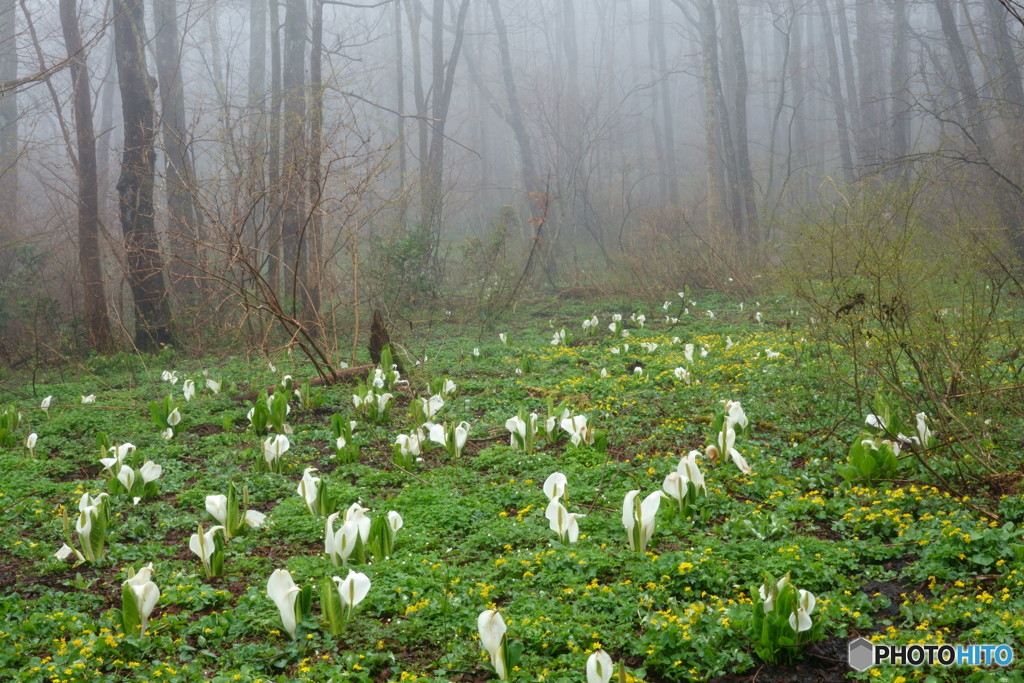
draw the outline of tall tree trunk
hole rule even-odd
[[[0,204],[3,208],[3,215],[0,219],[0,266],[5,270],[10,258],[11,251],[3,248],[12,236],[12,232],[18,221],[19,206],[18,187],[18,113],[15,88],[0,94]],[[0,0],[0,81],[14,81],[17,77],[18,67],[16,13],[16,0]]]
[[[319,311],[321,306],[322,246],[323,212],[321,206],[323,191],[323,182],[321,164],[323,129],[323,106],[324,90],[322,80],[323,8],[323,0],[313,0],[312,36],[310,60],[310,104],[309,185],[311,214],[309,224],[308,250],[309,277],[306,284],[312,313]],[[309,322],[315,321],[315,316],[309,318]]]
[[[97,173],[99,185],[98,193],[102,207],[106,206],[105,201],[108,195],[110,180],[110,155],[111,141],[115,130],[114,121],[115,107],[114,96],[117,89],[116,62],[116,51],[112,42],[107,57],[108,64],[102,82],[100,97],[100,127],[97,137]],[[101,217],[103,212],[101,207]]]
[[[1007,130],[1014,153],[1013,158],[1019,160],[1024,152],[1024,88],[1021,71],[1014,52],[1014,43],[1007,25],[1008,15],[999,0],[985,0],[985,4],[991,37],[995,50],[999,67],[998,73],[999,111]]]
[[[128,275],[135,306],[135,345],[142,351],[153,351],[172,342],[170,326],[170,311],[164,279],[162,260],[154,224],[154,207],[153,200],[155,165],[154,142],[155,138],[154,107],[151,78],[146,68],[143,3],[132,0],[114,0],[114,29],[124,126],[124,148],[120,177],[117,185],[120,203],[120,221],[124,236]]]
[[[269,121],[269,132],[268,173],[270,206],[267,253],[267,281],[269,287],[276,295],[280,295],[282,271],[281,257],[282,243],[282,213],[281,209],[282,193],[280,181],[281,168],[280,151],[281,147],[282,71],[279,4],[277,0],[268,0],[270,17],[271,75],[271,107]]]
[[[77,18],[76,0],[59,0],[59,11],[63,34],[69,58],[73,92],[73,107],[78,157],[78,231],[80,268],[83,282],[84,316],[90,347],[101,352],[109,350],[112,346],[111,330],[107,313],[99,240],[99,213],[95,137],[91,99],[90,81]]]
[[[251,207],[246,220],[244,242],[251,248],[260,250],[266,237],[266,215],[267,199],[265,194],[267,189],[266,180],[267,147],[266,134],[266,64],[267,2],[254,1],[250,3],[248,84],[247,101],[247,136],[245,156],[246,162],[243,172],[243,180]]]
[[[515,81],[507,30],[498,0],[488,0],[495,21],[502,75],[508,104],[508,113],[507,120],[516,140],[520,153],[522,179],[524,190],[527,194],[539,191],[535,162],[531,142],[524,118]]]
[[[747,111],[748,77],[743,36],[738,7],[736,0],[724,0],[723,29],[729,36],[731,49],[730,69],[734,76],[733,128],[735,151],[735,179],[742,216],[742,224],[741,229],[745,237],[751,244],[759,241],[756,193],[749,157]]]
[[[402,6],[400,2],[394,2],[393,23],[395,58],[396,120],[398,154],[399,158],[399,188],[404,189],[406,183],[407,165],[407,157],[405,121],[405,75],[403,50],[402,15]],[[400,223],[404,226],[405,220],[405,202],[402,198],[403,211]]]
[[[907,10],[906,0],[893,0],[893,53],[890,89],[893,112],[893,118],[891,126],[891,152],[894,162],[894,171],[899,182],[905,186],[908,182],[910,165],[906,159],[910,149],[910,132],[911,114],[905,98],[910,77],[909,64],[909,51],[908,47],[910,32]]]
[[[679,172],[676,154],[674,119],[667,61],[663,0],[649,0],[649,46],[651,67],[656,83],[652,90],[656,110],[651,120],[655,123],[656,137],[662,137],[662,144],[658,145],[657,153],[662,163],[660,185],[663,189],[663,200],[674,206],[679,206],[680,202]]]
[[[453,40],[450,52],[447,56],[444,49],[444,0],[434,0],[432,22],[432,48],[431,125],[430,142],[427,159],[426,186],[423,201],[423,223],[428,226],[435,242],[439,239],[443,218],[445,128],[454,85],[454,78],[464,38],[466,19],[471,0],[462,0],[455,22]]]
[[[194,199],[196,186],[188,140],[181,68],[182,41],[177,24],[177,0],[153,0],[155,32],[154,40],[160,100],[165,172],[164,182],[167,206],[167,236],[172,258],[169,264],[172,290],[188,300],[197,292],[197,246],[201,237],[199,214]]]
[[[883,160],[882,155],[886,128],[885,95],[882,83],[883,65],[882,45],[879,39],[879,25],[875,0],[859,0],[856,4],[857,35],[856,42],[859,90],[859,116],[856,134],[858,157],[861,163],[876,169]]]
[[[850,36],[849,24],[845,0],[836,0],[837,10],[836,14],[839,42],[842,58],[843,72],[846,91],[846,103],[849,114],[847,118],[851,130],[856,131],[860,129],[860,118],[861,114],[858,107],[857,86],[855,75],[855,65]],[[856,159],[857,164],[863,163],[863,159]],[[855,136],[854,141],[855,149],[857,142]]]
[[[284,291],[294,317],[298,317],[306,302],[301,300],[307,296],[306,282],[307,274],[307,246],[303,243],[306,237],[307,213],[306,204],[308,161],[305,127],[306,105],[305,54],[307,16],[305,0],[286,0],[282,78],[284,150],[284,162],[282,172],[282,248],[285,283]]]
[[[850,185],[854,179],[854,166],[851,150],[845,104],[843,94],[839,58],[831,18],[831,13],[826,0],[818,0],[819,8],[821,14],[824,39],[829,66],[829,85],[837,131],[837,135],[840,152],[840,161],[842,168],[844,181]]]

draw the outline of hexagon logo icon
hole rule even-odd
[[[862,637],[858,637],[850,642],[848,648],[848,664],[855,670],[859,672],[863,671],[871,667],[874,663],[874,646],[872,642]]]

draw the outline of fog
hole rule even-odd
[[[530,288],[559,289],[607,282],[610,272],[654,288],[698,277],[652,265],[681,249],[755,250],[786,241],[792,225],[869,183],[901,188],[939,187],[932,195],[1006,233],[1019,251],[1024,97],[1020,68],[1021,25],[999,0],[404,0],[353,2],[314,0],[98,2],[4,0],[0,5],[0,208],[0,323],[12,340],[53,327],[75,347],[112,348],[130,336],[140,348],[173,339],[153,329],[214,323],[240,327],[260,307],[288,315],[290,336],[335,321],[379,308],[397,316],[403,307],[500,298],[501,305]],[[132,106],[152,97],[151,129],[156,161],[151,208],[126,217],[125,204],[139,200],[117,189],[125,174],[126,120]],[[97,217],[83,220],[81,144],[96,147]],[[88,75],[93,136],[85,135],[75,107],[71,65],[77,61]],[[117,66],[142,62],[150,81],[127,94]],[[83,48],[71,53],[59,9],[80,28]],[[114,39],[119,19],[139,39],[139,53]],[[31,333],[23,311],[39,318]],[[140,213],[153,227],[131,223]],[[135,253],[157,257],[140,265]]]

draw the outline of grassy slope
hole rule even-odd
[[[360,464],[342,465],[329,458],[330,413],[352,414],[349,387],[331,387],[319,412],[292,410],[293,435],[285,475],[255,472],[246,405],[231,397],[308,370],[283,358],[273,374],[263,361],[230,360],[209,369],[226,384],[219,396],[204,390],[183,408],[183,432],[168,443],[149,420],[148,402],[182,386],[159,382],[162,366],[126,369],[111,361],[94,364],[95,375],[59,383],[56,369],[32,390],[8,377],[0,398],[26,412],[19,440],[31,430],[40,434],[34,461],[16,447],[0,451],[0,615],[0,677],[33,680],[329,680],[476,680],[487,676],[476,635],[476,614],[496,605],[525,652],[513,679],[581,682],[588,652],[602,646],[638,680],[696,680],[757,670],[744,624],[751,610],[749,594],[766,570],[814,593],[832,650],[810,650],[831,657],[851,634],[875,634],[893,642],[1007,642],[1024,643],[1024,570],[1011,544],[1022,542],[1020,528],[999,525],[1024,520],[1024,501],[1019,494],[990,503],[1003,515],[998,525],[964,502],[929,487],[896,482],[872,489],[843,486],[834,471],[865,410],[823,390],[821,353],[799,328],[779,325],[787,312],[765,310],[766,325],[757,326],[733,304],[719,304],[716,319],[694,315],[667,329],[658,307],[647,307],[648,327],[630,324],[629,352],[605,330],[613,309],[601,311],[599,333],[584,338],[578,324],[589,309],[555,319],[577,337],[573,346],[551,346],[547,315],[508,324],[509,344],[454,336],[430,351],[429,376],[450,375],[460,387],[438,418],[472,423],[471,443],[458,463],[434,449],[411,477],[390,465],[390,442],[408,426],[409,397],[422,391],[424,374],[412,373],[412,390],[398,393],[389,426],[357,428],[363,445]],[[271,571],[286,566],[299,583],[347,573],[323,557],[323,520],[309,515],[294,489],[307,466],[317,466],[344,508],[359,498],[377,516],[396,509],[406,520],[393,557],[362,567],[374,584],[356,619],[340,639],[307,623],[290,642],[264,589]],[[755,472],[746,477],[731,463],[701,462],[710,490],[689,520],[677,517],[663,504],[649,553],[628,550],[618,508],[628,490],[654,491],[685,452],[706,444],[710,417],[724,399],[740,400],[756,427],[738,446]],[[133,505],[125,498],[113,500],[107,555],[99,566],[75,566],[52,558],[62,541],[61,510],[75,511],[79,495],[104,489],[94,438],[100,430],[165,467],[158,497]],[[186,543],[198,522],[209,525],[204,496],[225,492],[229,481],[249,486],[255,508],[269,514],[267,527],[228,543],[225,577],[207,581]],[[544,413],[546,397],[564,401],[610,433],[608,454],[560,443],[526,455],[509,448],[504,422],[522,406]],[[112,619],[128,569],[153,561],[161,594],[147,638],[124,637]],[[541,482],[556,469],[568,476],[570,509],[584,513],[579,544],[560,546],[547,526]],[[990,671],[930,672],[951,679],[986,679]],[[203,384],[198,362],[177,362],[174,368]],[[689,368],[696,382],[686,386],[671,374],[679,365]],[[911,669],[885,669],[877,678],[920,677]],[[35,406],[47,394],[55,395],[49,421]],[[514,374],[525,356],[533,360],[530,373]],[[85,392],[99,395],[94,406],[78,405]],[[686,342],[698,348],[692,363],[683,359]],[[828,660],[809,657],[805,666],[830,667]],[[660,344],[651,354],[639,348],[641,340]],[[629,371],[639,361],[645,368],[640,378]]]

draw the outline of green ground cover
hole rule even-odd
[[[499,329],[450,336],[428,346],[424,365],[405,369],[381,425],[356,415],[352,382],[323,389],[318,407],[291,400],[289,445],[276,471],[261,471],[262,443],[246,416],[254,402],[239,397],[311,372],[298,358],[245,356],[203,361],[163,357],[94,359],[86,372],[56,368],[2,377],[0,403],[23,414],[0,460],[0,679],[54,681],[484,680],[494,677],[477,633],[477,617],[497,607],[522,655],[509,672],[510,680],[584,681],[587,657],[600,648],[625,665],[626,680],[669,681],[751,676],[763,667],[751,629],[765,573],[815,594],[813,642],[785,652],[773,675],[797,678],[813,670],[871,680],[1021,680],[1023,670],[877,668],[856,676],[844,663],[846,640],[858,634],[892,643],[1010,643],[1024,655],[1024,498],[1014,484],[966,498],[926,484],[910,458],[882,482],[847,483],[837,472],[871,409],[871,398],[827,390],[827,354],[795,315],[782,305],[673,299],[666,313],[659,304],[535,309]],[[75,524],[81,495],[113,490],[96,446],[100,433],[115,444],[134,443],[133,468],[151,459],[163,472],[137,504],[123,490],[110,495],[105,553],[95,564],[54,557],[66,539],[63,516]],[[296,489],[309,466],[327,485],[337,511],[359,501],[373,520],[396,510],[404,520],[390,552],[339,568],[324,554],[325,515],[311,513]],[[684,516],[663,500],[646,551],[630,550],[620,508],[629,490],[648,496],[693,449],[707,486]],[[217,524],[206,510],[206,496],[225,493],[247,488],[251,508],[266,515],[263,525],[225,542],[223,576],[208,578],[188,543],[198,524]],[[437,445],[406,469],[393,463],[395,436],[414,430],[409,409],[445,376],[457,385],[433,421],[469,425],[468,442],[457,457]],[[568,431],[528,452],[511,445],[506,421],[524,409],[546,419],[549,399],[606,433],[608,446],[570,443]],[[322,580],[351,570],[367,574],[372,588],[338,636],[331,633],[321,615]],[[160,593],[145,633],[125,633],[119,615],[124,580],[151,562]],[[290,638],[266,589],[272,572],[284,568],[313,592],[312,612]],[[752,471],[744,474],[728,454],[714,462],[704,454],[725,401],[739,401],[750,422],[749,434],[737,434],[735,447]],[[563,544],[549,527],[544,481],[555,471],[566,475],[565,510],[580,514],[578,542]],[[336,456],[331,416],[356,421],[357,461]],[[182,418],[170,440],[152,420],[149,404],[170,394]],[[993,427],[1019,448],[1021,425],[1010,415],[992,415]],[[621,314],[626,339],[607,330],[613,313]],[[196,382],[196,396],[187,402],[181,392],[186,378]],[[22,445],[29,432],[39,435],[32,455]],[[592,332],[580,326],[594,312],[600,322]],[[207,377],[222,382],[216,395],[204,384]],[[903,406],[903,421],[913,424],[914,407]],[[160,379],[165,369],[179,374],[175,384]],[[564,326],[568,338],[552,345],[552,337]],[[48,414],[39,407],[42,397],[53,395]]]

